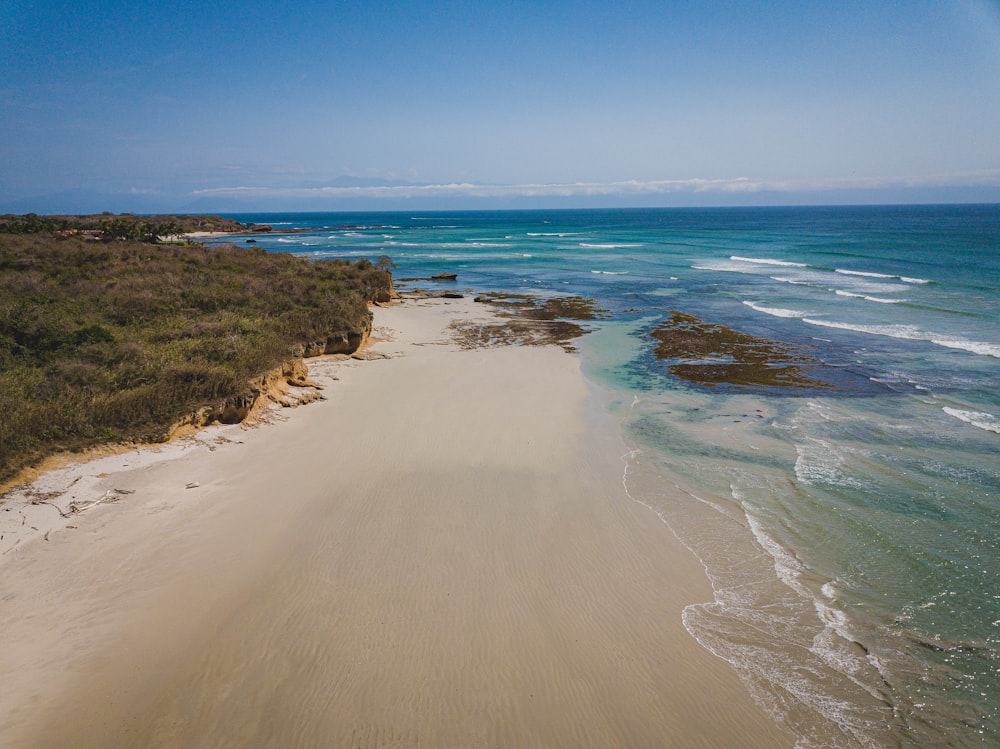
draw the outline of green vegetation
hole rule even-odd
[[[156,243],[160,238],[200,231],[227,232],[241,232],[249,230],[247,226],[237,221],[216,216],[174,215],[139,216],[132,214],[104,214],[73,216],[41,216],[34,214],[0,216],[0,234],[59,234],[89,233],[90,238],[99,238],[105,240],[136,240]]]
[[[154,441],[164,438],[171,424],[202,407],[250,396],[251,382],[301,352],[306,345],[335,335],[368,330],[371,318],[366,302],[388,297],[392,277],[366,260],[354,262],[327,260],[315,262],[231,245],[210,248],[197,244],[149,244],[136,241],[92,241],[80,235],[0,234],[0,481],[47,454],[112,441]]]

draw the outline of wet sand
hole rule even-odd
[[[96,497],[118,490],[114,504],[97,504],[45,539],[37,537],[0,558],[0,745],[8,747],[791,747],[795,742],[754,703],[729,666],[698,646],[680,623],[685,604],[712,599],[703,570],[651,511],[627,498],[622,482],[624,448],[614,424],[580,374],[579,361],[556,346],[463,350],[448,336],[448,321],[483,315],[483,307],[468,300],[429,300],[376,310],[376,351],[391,359],[310,361],[311,377],[325,386],[326,400],[279,414],[267,426],[213,428],[151,460],[119,455],[114,471],[98,462],[71,468]]]

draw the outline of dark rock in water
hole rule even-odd
[[[442,272],[432,275],[429,280],[444,281],[452,281],[457,280],[457,274],[455,273]]]
[[[522,294],[487,293],[475,297],[474,301],[495,307],[499,316],[506,319],[501,323],[464,322],[452,323],[453,334],[460,345],[467,348],[473,348],[503,345],[558,345],[569,351],[574,351],[572,341],[588,332],[583,326],[569,320],[596,320],[607,316],[607,311],[600,308],[591,300],[580,297],[562,296],[543,298]]]
[[[247,239],[245,243],[248,244],[255,244],[257,240],[253,239]]]
[[[263,224],[261,225],[255,225],[251,230],[252,232],[257,233],[265,233],[273,231],[273,227],[270,225]]]
[[[750,335],[719,325],[706,322],[688,314],[672,311],[669,318],[654,329],[650,335],[659,342],[654,352],[657,359],[668,362],[668,369],[674,376],[704,386],[714,385],[808,388],[821,389],[831,387],[828,383],[810,376],[820,363],[815,359],[789,345]]]
[[[543,298],[525,294],[510,294],[488,293],[475,297],[476,302],[487,303],[516,314],[521,317],[537,320],[595,320],[607,317],[607,311],[597,306],[593,300],[577,296],[558,296]]]

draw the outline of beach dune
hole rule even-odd
[[[17,548],[0,561],[0,746],[9,747],[790,747],[795,742],[756,705],[728,665],[701,648],[680,623],[684,605],[712,598],[702,567],[651,511],[629,499],[622,482],[624,448],[618,428],[580,372],[579,360],[556,346],[462,350],[448,337],[448,323],[487,314],[470,300],[427,300],[376,310],[374,350],[388,359],[311,362],[311,377],[324,385],[326,400],[277,415],[262,427],[213,427],[153,462],[118,455],[122,467],[96,479],[95,492],[122,490],[120,502],[98,506],[71,521],[76,525]],[[63,470],[90,475],[100,468],[90,463]]]

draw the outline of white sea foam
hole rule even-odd
[[[815,286],[818,284],[816,284],[800,278],[799,279],[779,276],[770,276],[771,280],[783,283],[787,283],[792,285]]]
[[[841,269],[835,269],[836,273],[847,275],[887,279],[898,279],[899,276],[874,272],[860,271]]]
[[[799,581],[802,573],[802,565],[795,557],[763,530],[763,527],[744,503],[748,525],[757,542],[773,560],[775,573],[781,581],[800,594],[807,593]]]
[[[793,267],[808,267],[808,264],[765,258],[754,258],[739,256],[731,256],[730,260],[747,263]]]
[[[743,301],[743,304],[759,312],[777,317],[786,318],[801,318],[807,316],[809,313],[793,309],[767,307],[755,302],[747,301]]]
[[[877,325],[855,324],[811,318],[802,318],[804,322],[814,325],[894,338],[903,340],[926,341],[944,347],[962,350],[975,354],[1000,358],[1000,345],[996,344],[969,340],[928,331],[924,331],[909,325]]]
[[[844,290],[835,290],[836,295],[852,298],[857,298],[877,303],[888,304],[896,304],[908,301],[904,299],[890,299],[878,297],[873,297],[868,295],[856,293]]]
[[[582,242],[578,245],[583,248],[602,249],[610,249],[633,248],[642,247],[642,244],[632,243],[617,244],[611,243],[588,243]]]
[[[896,280],[909,284],[927,284],[932,282],[927,279],[923,279],[919,278],[865,271],[858,271],[846,269],[835,269],[835,272],[844,275]]]
[[[860,488],[862,484],[845,472],[845,456],[830,442],[809,437],[807,442],[796,444],[797,458],[794,466],[794,470],[797,480],[808,485],[823,484],[846,487]]]
[[[607,271],[595,270],[591,270],[591,274],[610,275],[626,275],[629,273],[626,271],[619,272]]]
[[[948,414],[962,421],[970,424],[980,429],[1000,434],[1000,419],[988,413],[974,411],[962,410],[944,406],[943,411]]]
[[[692,265],[691,268],[697,270],[720,271],[729,272],[742,270],[736,266],[706,265]]]

